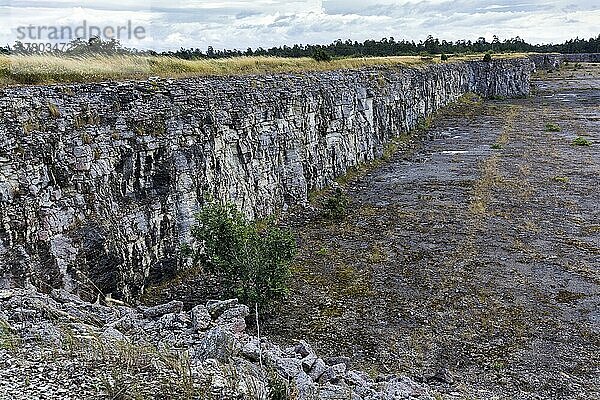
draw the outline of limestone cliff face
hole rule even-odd
[[[600,53],[589,53],[567,54],[550,53],[548,54],[533,54],[527,55],[534,64],[535,68],[539,70],[550,69],[555,69],[566,62],[577,63],[596,63],[600,62]]]
[[[395,136],[416,126],[417,122],[470,90],[485,96],[520,96],[529,93],[531,60],[525,59],[508,61],[453,63],[416,68],[379,69],[274,75],[25,87],[0,90],[0,285],[19,285],[29,280],[41,288],[61,286],[93,298],[98,291],[133,300],[148,282],[178,269],[180,244],[188,241],[194,214],[207,197],[232,201],[252,216],[263,216],[287,206],[305,202],[309,191],[324,187],[351,167],[380,156],[386,143]]]

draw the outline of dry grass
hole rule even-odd
[[[10,55],[12,56],[0,56],[0,86],[20,84],[42,84],[134,79],[146,79],[152,76],[177,78],[195,76],[216,76],[273,73],[291,73],[343,69],[355,69],[371,66],[417,66],[441,62],[439,57],[425,58],[414,56],[355,58],[340,59],[329,62],[318,62],[310,58],[242,57],[227,59],[201,60],[185,60],[167,57],[129,56],[109,56],[61,57],[48,55],[26,56]],[[467,56],[453,57],[450,62],[482,59],[482,55],[469,55]],[[495,55],[495,58],[511,58],[523,56],[519,54]]]

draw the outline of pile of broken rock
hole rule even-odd
[[[343,357],[324,360],[318,357],[305,340],[283,349],[263,338],[258,338],[245,332],[249,308],[236,300],[212,301],[184,312],[183,303],[175,301],[154,307],[130,307],[114,303],[106,305],[88,303],[62,290],[53,290],[48,296],[32,288],[0,291],[0,388],[0,399],[18,400],[23,399],[141,398],[228,399],[379,399],[434,399],[429,388],[406,377],[380,376],[374,379],[362,372],[349,369],[349,360]]]

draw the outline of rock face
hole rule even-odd
[[[348,370],[344,362],[328,366],[303,340],[285,350],[265,339],[252,336],[221,321],[223,315],[247,315],[248,308],[235,302],[213,302],[207,306],[199,305],[189,312],[182,312],[176,302],[149,308],[110,307],[87,303],[62,290],[53,290],[49,296],[32,289],[16,289],[0,299],[0,400],[117,398],[222,399],[253,399],[292,398],[300,400],[336,399],[377,400],[432,400],[451,388],[450,384],[434,386],[416,382],[407,377],[392,375],[370,376],[362,371]],[[221,316],[212,315],[206,310],[216,305],[223,311]],[[207,323],[199,327],[195,321],[199,312]]]
[[[265,216],[273,211],[306,201],[308,192],[324,187],[353,166],[380,157],[388,140],[417,126],[418,122],[469,91],[485,96],[520,96],[529,93],[531,64],[529,58],[486,62],[460,62],[411,68],[324,72],[288,75],[196,78],[192,79],[4,88],[0,93],[0,287],[22,285],[29,281],[40,287],[61,287],[94,300],[99,291],[127,300],[135,299],[149,282],[157,282],[181,267],[179,248],[188,241],[193,215],[208,197],[234,202],[250,216]]]
[[[534,64],[536,69],[543,70],[555,69],[566,62],[578,63],[596,63],[600,62],[600,53],[590,53],[568,54],[549,53],[551,54],[532,54],[528,56]]]

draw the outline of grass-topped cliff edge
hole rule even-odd
[[[196,76],[215,76],[278,73],[296,73],[342,69],[355,69],[372,66],[416,66],[442,62],[439,56],[426,57],[411,56],[353,58],[334,59],[328,62],[317,61],[312,58],[246,57],[188,60],[162,56],[117,55],[111,56],[92,55],[75,57],[48,55],[0,55],[0,86],[6,86],[24,84],[42,84],[107,81],[114,80],[145,79],[156,76],[164,78],[180,78]],[[482,60],[483,54],[471,54],[451,57],[448,62],[459,61]],[[493,58],[519,58],[524,54],[495,54]]]

